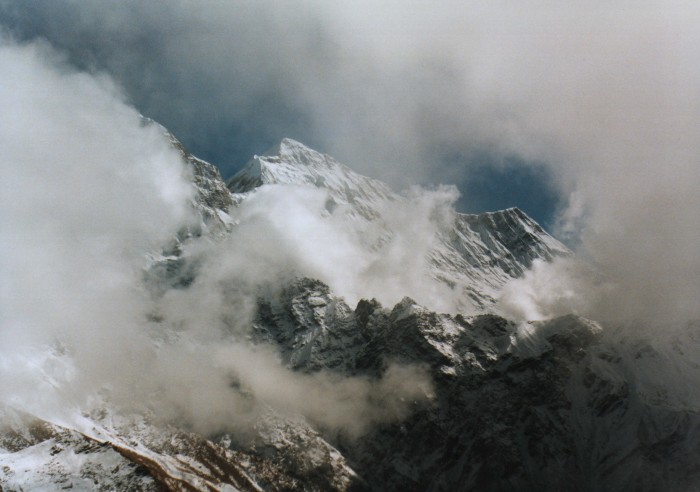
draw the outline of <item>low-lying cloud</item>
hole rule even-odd
[[[107,75],[94,76],[73,69],[62,56],[44,43],[17,44],[5,38],[0,46],[0,106],[3,116],[0,126],[2,181],[2,233],[0,237],[0,268],[3,272],[0,344],[1,402],[50,419],[66,419],[105,397],[117,408],[155,412],[164,418],[176,419],[204,432],[227,430],[254,419],[263,403],[284,412],[299,413],[324,426],[357,435],[372,424],[403,417],[414,399],[425,399],[430,385],[422,370],[393,364],[382,379],[346,378],[321,372],[311,375],[289,373],[272,349],[252,348],[246,339],[261,286],[282,280],[314,257],[314,251],[283,250],[290,230],[256,216],[262,210],[250,208],[251,218],[241,217],[240,235],[218,245],[204,238],[185,252],[195,256],[199,247],[222,264],[206,263],[191,288],[154,297],[143,278],[148,254],[158,251],[194,221],[192,175],[157,125],[146,125],[137,111],[124,103],[122,94]],[[264,192],[258,196],[264,206],[306,207],[300,197],[276,204],[266,202]],[[294,225],[309,234],[317,233],[314,222],[305,225],[297,221]],[[271,241],[248,244],[236,238],[266,237]],[[221,244],[232,249],[213,254]]]

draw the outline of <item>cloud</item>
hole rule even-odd
[[[70,53],[74,62],[106,69],[118,79],[136,104],[201,150],[216,148],[218,162],[230,169],[231,160],[284,135],[299,138],[361,171],[401,187],[411,183],[468,181],[475,155],[516,156],[522,166],[534,161],[548,169],[561,202],[559,229],[618,286],[616,297],[620,317],[698,317],[700,275],[699,166],[700,75],[696,58],[700,9],[692,2],[576,2],[563,5],[541,0],[518,3],[492,2],[486,6],[479,2],[403,3],[388,1],[352,3],[307,1],[287,6],[276,2],[192,3],[128,2],[118,4],[49,2],[24,4],[8,2],[2,12],[3,22],[24,37],[45,36]],[[610,316],[612,308],[600,308],[600,315]]]
[[[159,301],[158,308],[176,325],[210,327],[207,336],[215,337],[222,333],[246,334],[256,314],[257,300],[261,295],[274,295],[279,289],[300,276],[321,280],[352,307],[361,299],[377,298],[384,306],[393,306],[407,296],[428,307],[443,312],[455,312],[463,300],[460,292],[429,276],[428,254],[438,240],[438,233],[452,223],[454,201],[458,195],[454,186],[428,190],[413,188],[405,198],[395,202],[387,201],[380,205],[381,220],[367,221],[349,219],[347,206],[339,205],[330,213],[327,208],[328,197],[325,190],[313,187],[281,184],[260,186],[230,211],[235,226],[227,237],[217,242],[200,241],[184,245],[183,257],[189,265],[197,265],[197,276],[187,289],[169,291]]]
[[[106,398],[116,408],[132,411],[152,410],[165,419],[177,419],[205,432],[230,428],[254,420],[262,403],[287,411],[300,412],[321,425],[357,434],[373,423],[401,417],[409,407],[401,398],[425,398],[429,383],[421,370],[394,366],[382,379],[346,378],[323,373],[307,376],[294,374],[285,369],[271,350],[250,347],[247,337],[259,289],[310,261],[309,251],[279,251],[290,234],[301,229],[310,235],[323,233],[303,209],[316,203],[313,196],[271,203],[263,191],[258,197],[263,208],[289,207],[286,217],[296,217],[295,223],[282,227],[269,212],[266,221],[259,206],[242,218],[241,233],[223,244],[234,248],[215,256],[217,244],[205,239],[192,242],[186,253],[195,257],[199,249],[225,262],[218,266],[210,262],[202,267],[204,275],[189,289],[155,297],[144,281],[147,253],[155,253],[171,241],[178,230],[194,221],[192,175],[157,125],[144,125],[138,112],[124,102],[123,96],[107,75],[96,76],[74,70],[63,57],[45,43],[17,44],[5,39],[0,46],[0,106],[3,115],[0,130],[2,180],[0,254],[2,301],[0,312],[0,366],[3,376],[0,401],[46,418],[66,420]],[[251,246],[240,239],[261,237]],[[406,374],[413,377],[411,385],[400,382]],[[314,272],[329,265],[309,264]]]
[[[139,319],[148,305],[138,287],[144,251],[160,246],[187,218],[192,188],[178,155],[155,129],[141,127],[139,113],[122,103],[120,93],[107,77],[94,77],[72,70],[61,56],[44,44],[17,45],[4,39],[0,47],[0,65],[4,74],[0,87],[2,166],[0,265],[2,271],[1,350],[8,380],[22,381],[21,386],[4,386],[3,397],[33,400],[35,389],[73,377],[69,363],[36,351],[40,345],[56,355],[69,350],[76,360],[89,361],[91,369],[119,367],[130,344],[138,344],[141,337]]]
[[[568,257],[559,257],[550,262],[535,260],[532,266],[523,276],[513,280],[504,287],[497,304],[496,309],[509,319],[524,320],[540,320],[549,319],[573,313],[584,316],[597,317],[596,309],[605,297],[610,294],[611,286],[605,283],[604,278],[589,265],[579,259]]]
[[[271,2],[125,2],[4,2],[0,14],[4,26],[25,39],[44,37],[68,54],[65,60],[42,44],[4,45],[2,52],[2,225],[3,315],[3,347],[51,345],[58,334],[71,340],[66,347],[54,346],[53,362],[35,361],[32,350],[4,352],[6,365],[35,363],[57,381],[75,377],[63,353],[98,370],[91,376],[95,385],[116,366],[130,372],[123,381],[139,381],[139,364],[123,365],[123,360],[149,361],[137,342],[153,327],[142,322],[153,306],[133,285],[140,272],[139,255],[160,242],[186,218],[186,186],[178,163],[153,131],[139,127],[137,113],[122,102],[127,99],[200,150],[216,146],[220,156],[271,137],[296,136],[364,172],[400,186],[416,182],[458,182],[470,173],[469,164],[440,156],[486,152],[548,167],[560,197],[572,197],[560,212],[560,231],[574,235],[580,257],[591,261],[604,278],[591,280],[574,266],[537,266],[508,293],[513,314],[547,317],[564,306],[598,319],[700,318],[700,220],[699,172],[700,72],[696,59],[700,11],[692,2],[617,4],[577,2],[564,7],[541,1],[483,6],[475,2],[345,4],[308,1],[292,7]],[[255,249],[232,237],[231,244],[278,266],[278,272],[300,266],[362,297],[418,284],[410,273],[390,267],[385,276],[362,277],[368,256],[357,255],[357,238],[346,235],[333,221],[315,222],[315,197],[303,195],[305,206],[290,197],[284,211],[296,221],[281,225],[269,217],[241,216],[241,226],[264,240]],[[251,294],[270,271],[260,268],[249,283],[224,283],[239,304],[226,304],[226,297],[192,297],[203,302],[196,310],[173,294],[162,299],[171,321],[181,323],[186,334],[201,343],[221,337],[223,315],[231,328],[249,319]],[[289,241],[292,229],[312,230],[320,244],[334,243],[331,256],[316,257],[311,241],[291,241],[300,249],[272,249],[274,242]],[[245,213],[255,214],[278,198],[262,191]],[[248,272],[223,252],[223,272]],[[228,379],[215,366],[210,385],[219,389]],[[347,266],[349,257],[359,262],[349,278],[333,269]],[[191,291],[211,292],[215,284],[194,284]],[[574,294],[562,297],[550,286],[562,285]],[[108,355],[91,349],[96,346],[112,347]],[[75,64],[96,75],[74,71]]]
[[[606,319],[634,318],[654,323],[671,318],[697,318],[700,314],[697,302],[700,286],[700,223],[694,210],[700,208],[700,198],[695,190],[700,182],[698,126],[700,122],[697,100],[700,76],[691,54],[699,39],[693,25],[700,17],[700,10],[683,3],[667,9],[651,2],[634,9],[586,8],[578,12],[586,15],[569,18],[560,11],[552,23],[540,23],[506,26],[533,34],[517,37],[524,43],[499,64],[499,75],[506,81],[528,70],[536,74],[530,84],[515,85],[509,95],[495,87],[493,93],[504,95],[519,130],[505,139],[511,147],[546,160],[558,178],[562,196],[572,196],[567,208],[561,211],[560,231],[577,234],[579,255],[593,261],[612,290],[605,299],[593,300],[589,315]],[[535,30],[546,28],[546,35],[536,35]],[[578,295],[587,295],[588,288]]]
[[[16,45],[6,41],[0,50],[0,63],[5,74],[0,105],[6,118],[0,132],[3,149],[3,220],[2,249],[3,292],[1,364],[9,382],[0,393],[3,401],[37,413],[71,411],[107,388],[116,406],[143,409],[142,401],[166,418],[183,419],[199,430],[214,431],[255,416],[257,407],[230,386],[237,379],[259,400],[290,411],[298,411],[327,426],[358,434],[372,423],[402,416],[407,407],[397,399],[424,394],[425,376],[412,369],[393,368],[383,380],[350,379],[322,374],[311,376],[294,375],[285,370],[274,355],[227,337],[231,332],[246,333],[259,287],[302,269],[325,272],[335,258],[320,256],[322,263],[313,263],[316,238],[336,242],[335,253],[340,256],[335,225],[320,224],[313,207],[326,198],[307,190],[282,190],[284,194],[258,193],[258,205],[246,210],[236,234],[217,258],[226,261],[223,265],[208,264],[199,282],[182,295],[172,292],[154,306],[148,291],[139,286],[146,253],[168,242],[178,228],[190,220],[187,205],[193,190],[179,156],[154,126],[142,126],[138,113],[126,105],[108,77],[95,78],[71,69],[57,53],[44,44]],[[391,379],[397,371],[408,371],[416,384],[400,385]],[[308,241],[294,249],[291,239],[302,230]],[[154,308],[164,315],[161,324],[147,321]],[[211,253],[209,243],[191,245]],[[287,243],[291,248],[280,251],[279,245]],[[158,349],[153,339],[163,342]]]

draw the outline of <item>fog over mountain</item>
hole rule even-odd
[[[601,3],[580,2],[563,6],[537,1],[517,5],[452,2],[402,4],[386,2],[344,6],[326,2],[303,2],[295,6],[268,2],[145,3],[61,2],[4,2],[1,18],[8,35],[24,39],[43,38],[67,53],[71,64],[113,76],[139,110],[165,124],[198,154],[232,171],[254,153],[260,153],[282,137],[292,136],[323,150],[359,170],[398,187],[424,183],[467,183],[471,169],[479,169],[474,153],[490,153],[489,165],[498,166],[505,156],[521,157],[515,166],[544,166],[549,172],[557,193],[560,203],[550,203],[550,213],[558,214],[557,232],[571,236],[584,254],[613,276],[619,294],[613,310],[644,318],[665,310],[697,316],[699,210],[698,195],[698,71],[695,59],[700,11],[692,2],[646,2],[613,6]],[[480,209],[464,195],[461,205]]]
[[[2,54],[3,65],[13,69],[2,90],[7,125],[3,127],[4,168],[3,193],[3,320],[2,343],[4,376],[3,401],[43,416],[61,419],[89,401],[107,383],[116,405],[139,406],[146,401],[161,413],[188,420],[194,428],[214,429],[236,418],[241,403],[228,389],[232,370],[264,398],[314,415],[321,404],[310,395],[318,393],[324,412],[317,417],[327,424],[359,429],[377,417],[386,411],[369,403],[369,392],[383,387],[361,380],[340,381],[319,376],[306,378],[286,373],[270,352],[236,347],[235,338],[244,336],[253,318],[249,308],[264,287],[279,285],[296,275],[317,273],[306,265],[325,250],[343,261],[361,260],[356,250],[344,255],[330,244],[320,245],[313,214],[305,210],[319,200],[303,190],[282,190],[281,202],[250,206],[239,227],[223,249],[205,243],[192,245],[195,254],[204,247],[206,256],[202,278],[186,292],[171,291],[160,303],[150,299],[141,279],[148,254],[169,243],[180,228],[194,227],[199,220],[187,202],[194,200],[191,171],[157,125],[145,125],[136,111],[124,104],[108,79],[96,79],[66,67],[60,55],[44,45],[5,45]],[[152,337],[182,337],[182,343],[169,344],[156,354],[151,346]],[[170,322],[166,331],[148,320],[162,315]],[[343,248],[343,240],[329,229],[326,240]],[[430,384],[419,374],[409,379],[416,388]],[[307,234],[315,234],[316,241],[304,248]],[[234,347],[222,348],[222,341],[233,337]],[[391,384],[392,390],[406,383],[398,380]],[[385,404],[386,400],[373,393],[372,398]]]
[[[537,487],[579,477],[582,491],[640,485],[681,490],[699,479],[691,466],[698,454],[696,415],[700,407],[697,322],[700,318],[700,70],[696,62],[700,9],[690,3],[574,4],[564,7],[542,2],[480,4],[467,2],[362,4],[246,2],[5,2],[0,3],[0,190],[0,401],[4,427],[0,435],[3,490],[61,477],[35,470],[51,469],[50,445],[80,454],[82,441],[109,445],[83,455],[95,468],[144,466],[148,474],[93,472],[108,488],[233,486],[240,490],[358,488],[382,489],[381,477],[394,477],[395,486],[425,490],[424,476],[436,476],[433,490]],[[458,192],[483,165],[497,172],[515,167],[547,178],[540,190],[554,190],[552,236],[518,208],[470,215],[457,210],[481,207]],[[227,463],[229,478],[202,472],[210,463]],[[184,449],[193,452],[187,474],[175,472]],[[64,475],[89,481],[85,463]],[[201,153],[226,171],[226,182],[214,166],[194,156]],[[37,419],[50,429],[42,434],[24,420]],[[458,407],[471,410],[469,425],[459,421]],[[502,471],[487,459],[503,454]]]

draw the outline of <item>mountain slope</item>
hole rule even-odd
[[[610,327],[573,315],[537,322],[513,322],[493,312],[495,300],[506,283],[522,275],[535,260],[547,261],[570,252],[517,208],[477,215],[437,214],[428,206],[429,240],[401,268],[418,268],[426,285],[438,285],[462,301],[453,313],[441,313],[408,297],[385,306],[369,295],[353,304],[326,283],[300,270],[272,277],[272,285],[255,286],[244,300],[226,296],[249,287],[240,271],[227,269],[225,254],[241,255],[241,242],[228,242],[242,227],[241,214],[263,190],[278,186],[284,192],[300,187],[324,192],[322,207],[314,212],[323,220],[334,220],[358,239],[364,251],[388,262],[395,240],[415,237],[414,222],[393,220],[396,210],[422,213],[409,196],[398,195],[380,182],[357,174],[332,159],[287,138],[265,156],[257,156],[225,186],[215,167],[190,155],[166,129],[163,134],[178,150],[192,173],[196,222],[173,234],[173,243],[145,259],[145,285],[154,308],[148,319],[153,353],[177,366],[198,340],[211,335],[201,324],[212,323],[227,335],[216,338],[209,358],[231,345],[272,353],[291,374],[311,377],[322,375],[333,382],[378,383],[391,367],[413,367],[431,382],[420,397],[403,398],[398,383],[383,393],[369,395],[391,418],[375,420],[362,434],[257,398],[230,366],[223,391],[238,392],[253,411],[246,419],[226,422],[210,433],[197,433],[188,418],[164,420],[154,411],[130,412],[110,403],[108,383],[100,395],[87,395],[91,405],[60,421],[7,408],[0,416],[0,490],[183,490],[298,491],[621,490],[696,490],[700,481],[700,400],[695,393],[700,379],[700,325],[667,326],[658,333],[635,326]],[[175,299],[178,310],[188,311],[187,294],[205,308],[196,312],[194,336],[186,331],[182,317],[171,320],[161,301]],[[215,405],[216,395],[194,402],[205,409]],[[217,313],[212,298],[219,294],[227,310]],[[294,244],[275,244],[273,260]],[[182,343],[186,353],[165,351],[170,343]],[[211,274],[216,291],[200,288]],[[230,320],[238,315],[248,323],[244,328]],[[362,418],[351,404],[346,411],[357,420]]]
[[[700,380],[700,366],[693,362],[700,353],[697,323],[674,328],[662,339],[632,328],[608,331],[593,321],[571,315],[542,322],[515,323],[491,314],[468,318],[431,312],[407,298],[389,310],[374,301],[361,301],[353,312],[318,281],[304,280],[285,290],[275,304],[262,303],[255,330],[261,338],[278,344],[281,356],[297,371],[329,370],[372,377],[381,373],[389,360],[427,365],[434,382],[432,402],[415,404],[413,413],[403,421],[377,426],[358,440],[328,435],[374,490],[452,491],[457,490],[694,490],[700,482],[700,409],[688,382]]]

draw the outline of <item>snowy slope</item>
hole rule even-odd
[[[126,458],[109,445],[89,439],[77,431],[54,425],[47,422],[14,413],[6,410],[3,414],[0,438],[0,487],[4,490],[53,490],[62,489],[85,490],[119,490],[152,491],[159,490],[158,483],[146,468]]]
[[[0,488],[7,491],[71,489],[81,491],[85,490],[152,491],[162,490],[185,491],[199,490],[229,492],[250,492],[292,490],[345,490],[362,483],[342,455],[302,420],[283,419],[270,410],[258,423],[258,432],[253,440],[243,443],[233,443],[230,436],[208,439],[163,423],[157,424],[142,416],[118,416],[104,409],[96,414],[78,417],[71,423],[55,424],[39,418],[9,410],[4,411],[0,435]]]
[[[245,193],[265,184],[290,184],[314,186],[328,191],[330,199],[337,204],[351,204],[351,215],[361,216],[368,220],[377,219],[381,214],[382,204],[386,201],[398,200],[399,196],[394,193],[382,182],[357,174],[331,157],[313,150],[296,141],[287,138],[261,156],[256,156],[248,162],[244,168],[227,182],[228,186],[233,193]]]
[[[428,238],[429,246],[425,252],[426,258],[415,258],[410,267],[424,268],[425,283],[437,282],[450,289],[458,300],[456,310],[471,314],[488,311],[493,308],[503,286],[509,281],[523,274],[537,258],[549,262],[553,257],[572,254],[565,246],[544,231],[538,224],[517,208],[477,215],[451,213],[447,223],[436,224],[435,238]],[[384,183],[358,174],[333,159],[290,139],[285,139],[261,156],[256,156],[237,174],[227,182],[238,202],[245,200],[245,195],[264,185],[302,185],[324,190],[328,197],[326,208],[327,213],[343,214],[346,219],[347,227],[356,229],[358,236],[364,237],[372,225],[378,227],[384,232],[372,237],[379,237],[378,241],[371,240],[364,245],[369,249],[380,249],[390,242],[391,237],[408,231],[398,231],[387,216],[398,206],[410,206],[410,199],[392,192]],[[401,227],[410,228],[410,224],[402,222]]]

